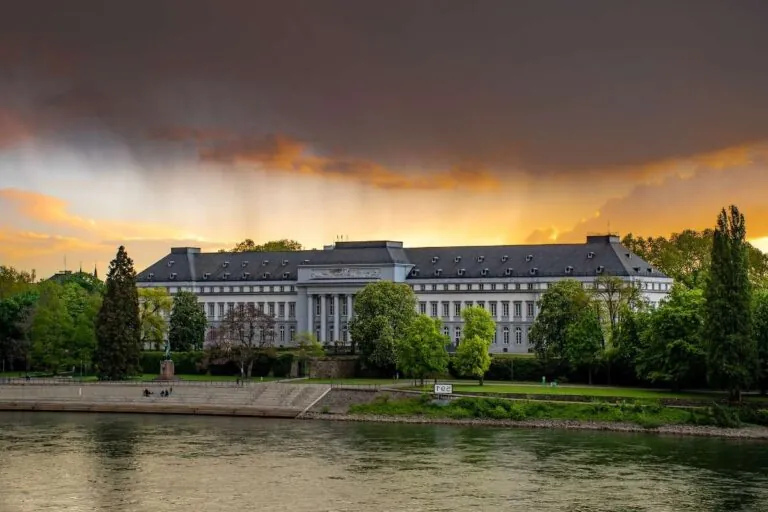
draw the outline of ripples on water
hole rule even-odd
[[[267,511],[348,511],[352,512],[509,510],[514,511],[624,512],[647,511],[768,511],[768,445],[762,443],[610,433],[468,428],[444,426],[332,423],[307,421],[165,416],[22,413],[0,413],[0,512],[74,511],[177,512],[254,510]]]

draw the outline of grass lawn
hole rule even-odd
[[[228,382],[235,382],[238,376],[217,376],[193,374],[188,375],[178,374],[177,377],[184,381],[205,381]],[[158,374],[143,374],[130,380],[147,381],[145,382],[154,381],[158,376]],[[7,372],[5,373],[0,373],[0,378],[24,378],[25,372]],[[281,380],[281,378],[271,377],[253,377],[250,382],[270,381]],[[81,378],[75,375],[75,380],[87,382],[93,382],[97,381],[97,376],[86,376]]]
[[[668,391],[620,387],[563,386],[553,387],[546,386],[503,383],[505,384],[487,384],[483,386],[463,384],[454,385],[454,392],[485,394],[521,394],[570,395],[602,397],[614,397],[648,399],[675,398],[699,398],[703,399],[712,398],[716,394],[704,393],[690,393],[681,392],[677,393]]]

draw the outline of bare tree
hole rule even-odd
[[[209,331],[206,348],[212,359],[225,359],[236,362],[240,370],[241,378],[250,378],[254,361],[260,354],[266,352],[274,347],[275,337],[275,318],[255,308],[253,304],[241,304],[231,306],[219,325]]]

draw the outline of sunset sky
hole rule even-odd
[[[65,266],[104,270],[120,244],[125,244],[139,271],[176,246],[193,245],[208,250],[231,246],[240,239],[295,238],[311,249],[333,241],[339,233],[354,239],[392,239],[418,245],[581,242],[588,231],[664,235],[684,229],[713,227],[719,208],[735,202],[746,215],[749,238],[766,251],[768,243],[768,3],[758,0],[635,1],[393,0],[382,1],[136,0],[122,2],[71,0],[65,3],[30,0],[4,3],[0,17],[0,264],[33,269],[44,277]]]

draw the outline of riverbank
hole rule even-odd
[[[757,426],[734,428],[725,428],[710,426],[684,425],[667,425],[651,428],[647,428],[636,424],[590,421],[556,420],[498,420],[485,418],[463,419],[417,416],[389,416],[369,414],[329,414],[310,412],[300,416],[298,419],[348,422],[360,422],[402,424],[424,424],[478,427],[579,430],[594,431],[606,431],[683,436],[712,437],[758,440],[768,441],[768,428]]]
[[[740,409],[727,408],[714,404],[710,407],[688,408],[668,407],[658,403],[609,403],[603,402],[577,403],[509,400],[477,397],[465,397],[448,400],[433,400],[429,395],[409,396],[401,392],[393,396],[386,392],[372,393],[333,390],[300,417],[336,421],[364,421],[386,423],[447,424],[473,426],[602,430],[716,437],[759,439],[768,439],[768,415],[763,411],[747,407]]]

